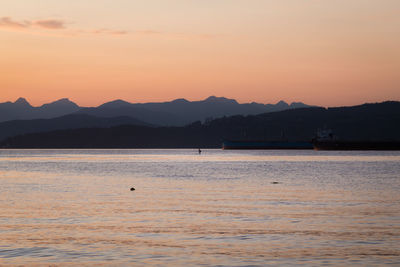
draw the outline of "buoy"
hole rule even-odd
[[[130,187],[130,191],[134,191],[136,189],[132,187],[131,189]]]

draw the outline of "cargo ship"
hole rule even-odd
[[[392,141],[314,141],[313,146],[315,150],[400,150],[400,142]]]
[[[222,145],[223,150],[224,149],[312,149],[314,148],[312,143],[310,142],[282,141],[249,141],[243,140],[241,141],[224,141]]]
[[[365,141],[345,140],[341,140],[329,129],[325,129],[321,130],[318,130],[316,137],[309,142],[305,141],[287,141],[283,140],[279,141],[269,141],[239,140],[235,141],[229,140],[224,141],[222,145],[222,149],[272,149],[270,150],[279,149],[303,149],[326,150],[400,150],[400,141]]]
[[[341,140],[336,136],[332,132],[330,129],[325,129],[323,130],[318,130],[317,135],[312,141],[313,146],[315,150],[400,150],[400,141],[363,141],[345,140]]]

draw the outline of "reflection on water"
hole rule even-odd
[[[240,151],[204,150],[200,156],[196,150],[0,150],[0,264],[55,265],[83,264],[92,265],[219,265],[223,266],[306,265],[367,265],[400,264],[400,152],[252,151]]]

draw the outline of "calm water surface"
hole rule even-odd
[[[327,266],[360,265],[365,266],[400,265],[400,152],[247,151],[203,150],[202,155],[190,150],[0,150],[0,265],[114,265],[129,266],[136,265],[185,266],[192,265],[245,266],[288,265]]]

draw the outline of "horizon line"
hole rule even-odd
[[[240,102],[234,98],[224,97],[226,96],[219,96],[211,95],[204,98],[193,100],[189,100],[185,97],[175,98],[171,100],[152,101],[144,102],[133,102],[125,100],[121,98],[117,98],[112,100],[106,101],[101,104],[92,106],[80,105],[76,101],[72,100],[68,97],[62,97],[52,101],[48,102],[44,102],[38,105],[32,105],[30,101],[25,97],[19,97],[14,101],[9,100],[4,102],[0,102],[0,104],[11,103],[15,103],[20,100],[24,100],[31,106],[35,108],[48,104],[63,100],[66,100],[75,104],[81,108],[92,107],[98,107],[107,103],[118,101],[122,101],[131,104],[139,104],[162,103],[167,103],[172,102],[178,100],[184,100],[190,102],[198,102],[205,101],[210,98],[224,99],[236,101],[239,104],[251,104],[256,103],[254,104],[271,105],[276,105],[282,102],[287,103],[285,104],[291,105],[294,103],[299,103],[315,107],[333,108],[334,107],[348,107],[361,105],[366,104],[372,104],[388,102],[399,102],[400,100],[390,99],[383,100],[379,101],[373,101],[361,102],[357,104],[347,105],[325,106],[316,104],[312,104],[306,103],[302,101],[295,101],[289,102],[282,99],[276,102],[265,103],[253,101],[249,102]]]

